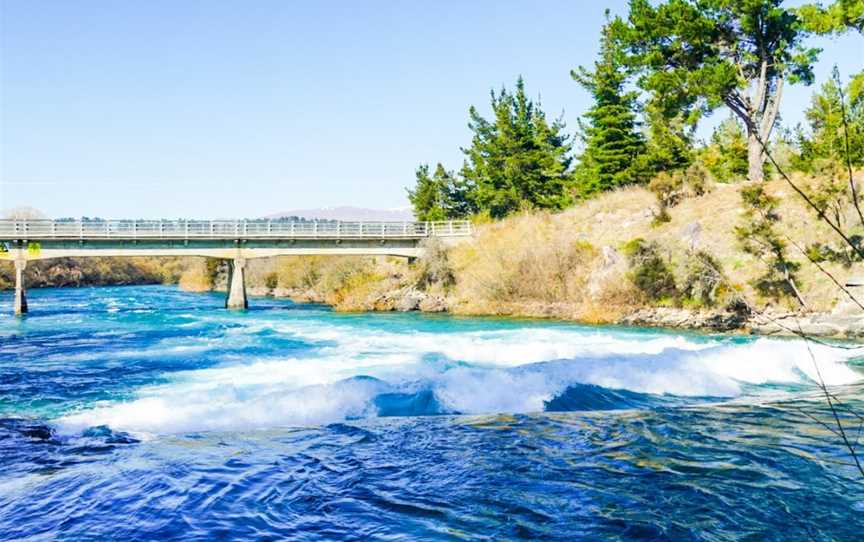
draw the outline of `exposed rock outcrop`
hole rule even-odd
[[[748,319],[745,313],[723,310],[700,310],[696,311],[679,308],[658,307],[642,309],[621,319],[618,323],[624,325],[695,329],[701,329],[715,331],[730,331],[741,330],[746,326]]]

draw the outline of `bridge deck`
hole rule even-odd
[[[240,309],[248,306],[245,288],[245,263],[247,259],[295,255],[365,255],[416,258],[424,253],[423,238],[440,237],[444,243],[455,243],[473,233],[469,221],[427,222],[350,222],[328,221],[256,220],[30,220],[0,219],[0,260],[11,260],[15,267],[14,313],[20,315],[27,313],[27,307],[23,273],[29,261],[66,257],[197,256],[225,259],[230,262],[230,285],[225,307]]]
[[[417,240],[429,237],[457,237],[470,236],[473,230],[469,221],[421,222],[353,222],[329,221],[251,220],[26,220],[3,219],[0,223],[0,241],[81,240],[227,240],[265,239],[269,240],[312,239],[392,239]]]

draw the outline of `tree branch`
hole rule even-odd
[[[864,259],[864,252],[825,214],[824,210],[814,203],[810,197],[805,193],[794,183],[780,166],[775,159],[762,138],[756,133],[756,137],[762,148],[766,156],[789,186],[816,212],[818,217],[829,225],[834,232],[841,237],[846,244],[861,258]]]
[[[773,97],[771,98],[766,106],[766,110],[762,118],[760,129],[760,135],[764,141],[768,141],[770,134],[773,129],[777,115],[779,111],[779,105],[781,100],[784,82],[784,78],[780,77],[778,80],[777,87]]]
[[[836,285],[841,290],[860,308],[864,311],[864,305],[856,299],[848,289],[844,286],[828,271],[818,262],[810,256],[804,248],[799,245],[790,237],[788,235],[784,235],[788,241],[797,249],[814,265]]]
[[[845,96],[841,82],[839,78],[839,74],[836,70],[833,75],[837,86],[840,99],[841,114],[844,136],[844,146],[850,191],[851,191],[852,201],[858,215],[861,225],[864,226],[864,215],[860,206],[856,186],[854,181],[849,142],[848,120],[845,103]]]
[[[753,109],[757,111],[764,111],[767,101],[767,91],[768,87],[767,70],[768,64],[764,57],[761,62],[760,73],[757,83],[757,92],[756,99],[753,105]]]

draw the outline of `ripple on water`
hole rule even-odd
[[[484,319],[425,318],[417,315],[345,315],[263,299],[244,316],[218,311],[222,297],[187,294],[163,287],[33,291],[34,314],[21,322],[0,315],[0,540],[247,540],[251,539],[546,540],[859,540],[864,527],[864,486],[834,434],[811,419],[831,420],[814,382],[812,360],[800,343]],[[847,363],[851,353],[815,348],[821,370],[843,402],[864,411],[859,370]],[[116,312],[104,312],[111,299]]]

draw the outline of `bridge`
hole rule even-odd
[[[248,307],[245,285],[245,264],[248,259],[293,255],[369,255],[406,257],[411,261],[423,253],[423,239],[438,238],[448,245],[473,234],[469,221],[425,222],[372,222],[304,221],[275,219],[227,220],[29,220],[0,219],[0,259],[13,260],[15,268],[14,313],[19,316],[27,312],[24,272],[28,261],[67,257],[200,256],[229,260],[229,283],[226,307],[232,309],[244,309]]]

